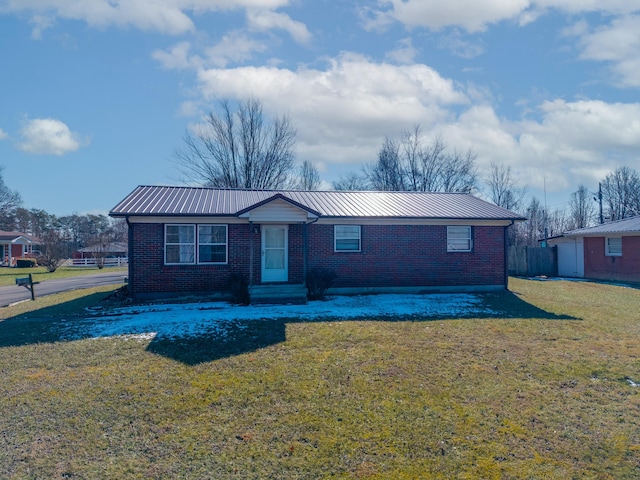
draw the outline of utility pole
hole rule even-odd
[[[599,183],[598,199],[599,203],[599,216],[600,224],[604,223],[603,213],[602,196],[602,186],[600,181]]]

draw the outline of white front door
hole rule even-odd
[[[262,233],[262,282],[286,282],[288,279],[288,225],[262,225],[261,229]]]

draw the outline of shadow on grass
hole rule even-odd
[[[194,337],[173,338],[159,337],[154,338],[147,347],[147,351],[190,365],[195,365],[251,352],[286,341],[286,325],[289,321],[282,319],[275,319],[267,321],[259,320],[240,322],[234,322],[231,327],[222,335],[207,334]]]
[[[319,318],[315,320],[300,320],[295,318],[225,322],[224,328],[216,332],[190,337],[172,337],[157,335],[147,346],[148,352],[178,361],[188,365],[195,365],[247,353],[286,341],[286,325],[290,323],[305,322],[374,320],[379,321],[412,321],[416,322],[464,318],[499,319],[579,320],[567,315],[558,315],[544,310],[523,300],[513,291],[481,295],[485,312],[481,314],[471,313],[465,317],[412,315],[395,317],[357,318],[343,319],[338,316]],[[99,319],[87,318],[83,314],[86,307],[96,305],[105,297],[105,293],[96,293],[88,296],[0,321],[0,347],[19,346],[42,343],[64,342],[87,337],[83,332],[83,324],[90,325]],[[76,336],[69,332],[79,332]]]
[[[85,316],[85,308],[99,304],[107,294],[103,293],[94,293],[79,298],[51,306],[44,307],[36,310],[5,319],[0,321],[0,347],[18,346],[41,343],[50,343],[69,340],[65,336],[70,324],[82,320]]]
[[[542,309],[534,305],[523,300],[518,293],[509,291],[484,295],[484,304],[495,313],[487,315],[484,315],[480,318],[497,318],[520,319],[533,319],[558,320],[582,320],[573,316],[556,314]]]

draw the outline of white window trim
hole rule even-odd
[[[196,240],[197,256],[197,263],[201,265],[224,265],[228,264],[228,225],[224,224],[197,224],[197,236]],[[225,262],[204,262],[200,260],[200,245],[222,245],[222,243],[210,243],[200,244],[200,227],[205,226],[225,227]]]
[[[362,230],[361,225],[345,225],[339,224],[341,225],[334,225],[334,253],[356,253],[361,252],[362,248]],[[337,249],[337,228],[342,226],[357,227],[358,229],[358,238],[357,236],[358,244],[358,250],[346,249]],[[350,239],[356,239],[354,237]]]
[[[471,226],[447,226],[447,252],[457,253],[458,252],[471,252],[473,249],[473,232]],[[453,228],[457,229],[466,228],[469,232],[468,236],[469,248],[467,249],[456,249],[449,241],[449,235],[450,229],[454,229]]]
[[[196,224],[165,224],[164,229],[164,265],[196,265],[197,253],[196,249],[197,247],[197,231]],[[167,262],[167,245],[189,245],[189,243],[167,243],[167,228],[173,226],[183,227],[188,226],[193,227],[194,231],[194,240],[193,244],[194,250],[194,262]]]
[[[622,256],[622,237],[605,237],[605,256]],[[609,241],[612,240],[619,240],[620,242],[620,251],[618,252],[611,252],[610,249],[610,245]]]

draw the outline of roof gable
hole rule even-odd
[[[316,218],[321,215],[306,206],[294,201],[280,193],[278,193],[267,199],[237,212],[237,216],[243,218],[247,218],[251,221],[262,222],[277,221],[305,221],[310,218]]]
[[[26,244],[39,243],[39,239],[21,232],[0,231],[0,242],[7,242],[17,244]]]

